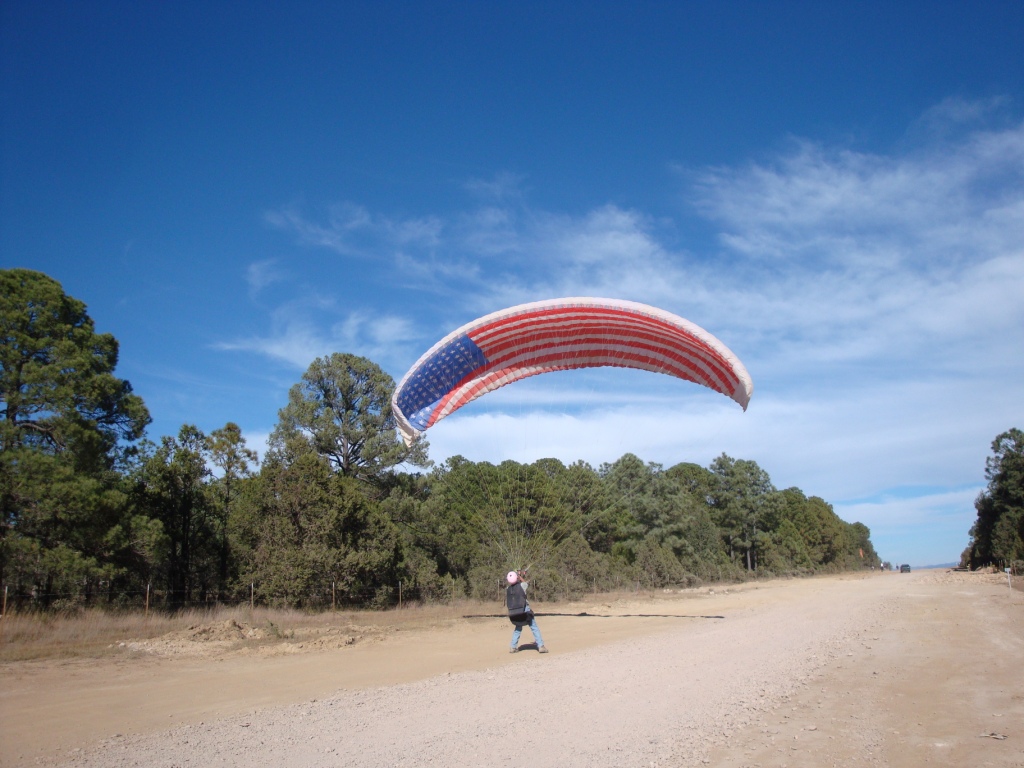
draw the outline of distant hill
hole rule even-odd
[[[951,562],[945,563],[932,565],[928,565],[912,566],[916,569],[926,569],[949,568],[955,568],[960,564],[957,562]]]

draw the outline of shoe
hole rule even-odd
[[[509,652],[513,654],[518,652],[519,649],[516,647],[511,647],[509,651]]]
[[[546,646],[541,646],[537,649],[539,653],[547,653],[549,652]]]

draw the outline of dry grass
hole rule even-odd
[[[462,600],[446,605],[406,603],[401,610],[350,610],[313,613],[293,609],[239,606],[222,606],[209,609],[192,609],[173,614],[151,611],[148,616],[139,610],[123,611],[90,609],[72,613],[9,613],[0,620],[0,663],[53,659],[90,659],[124,654],[122,643],[154,640],[193,630],[232,622],[261,630],[258,639],[246,640],[242,645],[252,647],[285,643],[335,630],[362,636],[379,636],[407,630],[447,626],[468,616],[503,615],[504,607],[499,597],[492,602]],[[595,599],[605,605],[635,599],[639,596],[633,590],[588,596],[575,603],[548,602],[535,606],[541,611],[567,610],[572,611],[587,610]],[[652,592],[642,595],[647,598],[680,596]]]
[[[493,604],[460,602],[453,605],[430,605],[408,604],[401,610],[373,611],[343,611],[316,613],[280,608],[223,607],[187,610],[172,615],[152,612],[147,616],[141,611],[110,611],[94,609],[71,614],[9,613],[0,620],[0,662],[66,658],[95,658],[119,653],[119,643],[131,640],[148,640],[206,625],[232,621],[266,630],[262,643],[284,641],[302,632],[333,627],[365,628],[380,633],[447,624],[468,613],[497,610]]]

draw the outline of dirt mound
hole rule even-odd
[[[183,630],[174,631],[156,638],[124,641],[118,645],[123,649],[164,657],[205,657],[235,655],[278,655],[319,650],[338,649],[353,645],[361,640],[378,639],[386,633],[385,628],[373,626],[319,627],[299,627],[284,630],[269,621],[264,627],[229,619],[221,622],[194,624]]]
[[[260,639],[266,636],[266,631],[247,625],[243,625],[232,619],[213,624],[199,624],[191,626],[186,630],[174,634],[187,639],[198,642],[217,641],[233,641],[249,639]]]

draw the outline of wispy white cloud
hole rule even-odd
[[[362,252],[348,244],[352,234],[368,228],[371,223],[369,214],[364,207],[353,206],[336,206],[332,211],[329,222],[325,224],[313,222],[303,216],[297,208],[289,207],[265,212],[265,220],[274,227],[296,233],[300,244],[324,247],[344,255],[361,256]]]
[[[872,531],[872,540],[880,554],[894,562],[925,566],[959,561],[959,556],[969,541],[969,530],[976,517],[974,502],[982,486],[971,486],[946,490],[884,494],[870,501],[835,505],[835,510],[843,519],[862,522]]]
[[[796,391],[771,389],[756,395],[746,413],[721,396],[688,383],[620,371],[609,371],[600,383],[576,374],[565,374],[560,383],[541,378],[502,389],[439,422],[429,433],[433,449],[443,455],[449,451],[500,461],[513,450],[570,461],[581,458],[594,463],[612,461],[626,451],[666,465],[691,460],[705,465],[722,452],[759,461],[779,487],[795,486],[831,501],[868,498],[889,487],[966,485],[980,478],[991,438],[1009,426],[1001,415],[1012,411],[1018,392],[991,392],[991,399],[977,398],[978,380],[945,384],[905,381],[816,390],[807,388]]]
[[[895,156],[832,149],[809,142],[800,142],[794,151],[769,164],[756,164],[745,167],[712,169],[697,178],[695,204],[702,213],[723,227],[722,241],[729,248],[753,258],[799,264],[804,269],[852,271],[889,274],[908,265],[934,268],[940,259],[949,269],[975,260],[979,252],[1014,244],[1003,228],[1009,211],[1019,210],[1021,181],[1024,174],[1024,126],[1016,125],[1001,131],[975,131],[955,143],[944,142]]]
[[[250,298],[254,298],[270,285],[283,281],[286,277],[286,273],[280,266],[277,259],[266,259],[248,264],[246,271],[245,280],[249,287]]]
[[[523,175],[505,171],[497,173],[488,179],[472,178],[465,182],[464,188],[477,198],[490,202],[505,203],[523,200],[524,194],[523,187],[526,179]]]
[[[761,278],[745,286],[755,305],[768,297],[787,298],[775,313],[744,312],[750,326],[771,328],[776,341],[805,348],[841,350],[844,357],[866,361],[927,360],[941,348],[944,364],[957,359],[957,354],[987,347],[1001,334],[1019,335],[1024,323],[1024,307],[1013,296],[1024,295],[1024,241],[1019,224],[1024,196],[1024,126],[1016,125],[1003,131],[969,133],[956,147],[945,144],[895,157],[836,151],[806,144],[772,164],[710,171],[698,182],[696,204],[704,214],[721,225],[723,249],[747,258],[751,277]]]
[[[242,351],[255,353],[304,371],[314,359],[338,352],[345,352],[364,356],[383,364],[390,361],[395,350],[407,343],[416,336],[409,321],[399,316],[358,311],[340,312],[331,301],[309,298],[279,306],[272,314],[270,334],[220,342],[217,348],[229,351]]]
[[[243,430],[243,437],[246,443],[246,447],[256,452],[259,461],[262,461],[268,451],[270,432],[265,430]]]
[[[952,516],[967,523],[962,527],[965,538],[974,516],[974,503],[984,486],[978,485],[965,487],[933,492],[927,491],[916,493],[911,490],[900,493],[885,493],[875,499],[837,505],[839,509],[851,519],[862,521],[870,527],[895,527],[924,525],[935,519],[937,511],[946,516]]]
[[[999,120],[1010,104],[1010,100],[1004,96],[994,96],[984,99],[968,99],[958,96],[952,96],[944,99],[924,112],[910,127],[908,135],[922,141],[935,142],[957,137],[966,129],[985,129],[990,121]]]
[[[253,352],[300,369],[306,367],[315,359],[332,351],[330,340],[320,329],[319,325],[306,318],[290,315],[279,308],[273,315],[270,335],[262,337],[257,336],[221,342],[216,347],[226,351]]]
[[[440,218],[431,216],[423,217],[397,218],[372,213],[365,207],[348,203],[330,205],[323,220],[319,221],[309,217],[296,207],[291,206],[265,212],[265,221],[276,228],[294,233],[302,245],[322,247],[344,256],[372,259],[389,256],[396,248],[411,247],[430,249],[436,247],[440,241],[444,224]]]
[[[606,204],[579,218],[541,211],[524,212],[490,208],[462,218],[460,249],[479,246],[487,257],[486,270],[479,273],[470,298],[470,308],[486,311],[527,301],[564,296],[610,296],[661,304],[679,302],[679,286],[684,284],[683,297],[702,293],[701,280],[685,281],[683,274],[706,271],[686,254],[669,252],[659,241],[652,222],[641,213]]]

